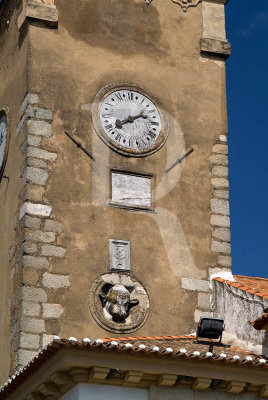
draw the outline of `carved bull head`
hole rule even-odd
[[[139,301],[136,299],[130,300],[130,291],[124,286],[120,284],[112,286],[108,291],[107,294],[103,293],[99,294],[103,304],[103,306],[112,317],[115,322],[123,322],[127,318],[132,307],[138,305]]]

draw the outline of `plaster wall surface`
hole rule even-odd
[[[224,339],[230,342],[234,345],[239,345],[244,347],[246,345],[255,352],[268,355],[267,346],[265,342],[265,333],[261,331],[257,331],[250,325],[249,321],[255,320],[263,314],[263,310],[267,305],[267,299],[266,301],[257,296],[253,296],[242,291],[236,291],[235,288],[229,288],[229,286],[213,281],[213,305],[214,315],[224,319],[225,325]],[[236,342],[240,340],[240,345]],[[244,346],[241,344],[244,342]]]
[[[217,257],[210,249],[210,203],[211,191],[209,158],[214,144],[220,135],[227,131],[224,62],[200,58],[200,38],[202,34],[202,7],[192,8],[186,15],[174,3],[154,2],[148,7],[143,1],[68,1],[68,8],[63,0],[58,0],[56,4],[60,17],[58,30],[41,29],[33,24],[29,28],[30,43],[29,66],[30,91],[39,94],[41,103],[54,112],[53,135],[47,146],[58,153],[58,160],[51,169],[49,182],[46,191],[46,200],[54,207],[51,216],[63,222],[64,230],[57,242],[66,249],[65,258],[51,262],[51,269],[56,273],[70,274],[71,287],[66,291],[52,295],[50,302],[63,304],[65,311],[60,321],[49,328],[51,332],[63,335],[103,337],[108,334],[97,326],[90,314],[88,306],[88,292],[93,280],[109,270],[109,238],[131,241],[131,262],[133,275],[142,282],[150,297],[150,314],[147,322],[137,335],[177,334],[191,331],[194,326],[194,312],[198,294],[182,290],[180,283],[181,276],[207,280],[207,267],[215,265]],[[159,100],[169,120],[169,136],[165,145],[153,155],[141,158],[125,157],[108,148],[97,135],[92,124],[91,106],[99,88],[116,81],[135,83],[147,89]],[[153,191],[155,212],[151,213],[117,208],[109,206],[111,178],[110,169],[140,174],[153,174],[155,185]],[[65,128],[72,134],[96,157],[94,163],[63,134]],[[165,169],[192,146],[195,152],[167,176]]]

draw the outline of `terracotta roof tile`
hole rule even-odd
[[[257,296],[262,297],[266,299],[268,299],[268,279],[264,278],[256,277],[250,277],[238,275],[234,275],[235,281],[236,282],[234,282],[217,277],[213,278],[213,279],[218,281],[220,282],[224,282],[227,284],[252,294],[256,294]]]

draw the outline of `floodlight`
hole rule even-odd
[[[204,345],[208,345],[209,346],[209,350],[212,354],[213,352],[213,348],[214,346],[219,347],[230,348],[230,345],[223,344],[221,341],[222,339],[222,335],[224,328],[224,320],[219,318],[215,318],[201,317],[197,327],[196,335],[197,339],[198,340],[193,343]],[[210,339],[210,341],[201,341],[198,339],[203,338]],[[213,341],[215,340],[219,339],[218,340],[220,341]]]
[[[219,339],[221,343],[222,333],[224,329],[224,321],[223,319],[215,318],[201,317],[198,325],[196,334],[197,338]]]

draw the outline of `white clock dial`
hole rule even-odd
[[[154,103],[146,96],[134,90],[121,89],[113,92],[106,97],[103,101],[100,108],[100,119],[101,125],[107,136],[116,144],[126,149],[135,150],[140,150],[145,149],[153,145],[159,137],[162,126],[160,115]]]
[[[7,119],[5,115],[2,115],[0,118],[0,173],[2,169],[3,169],[5,160],[7,144]]]

